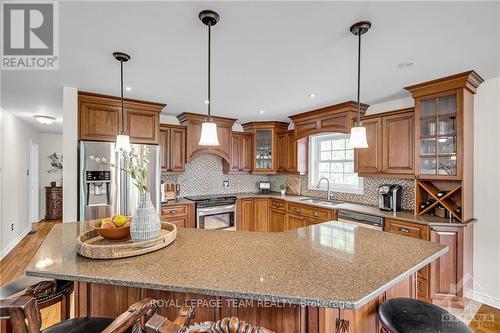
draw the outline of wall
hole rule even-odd
[[[30,204],[29,177],[26,171],[30,169],[30,156],[31,140],[39,144],[40,140],[40,133],[23,121],[5,110],[2,109],[1,132],[1,168],[2,186],[0,191],[2,191],[1,198],[1,242],[0,257],[2,257],[23,237],[28,233],[31,228],[30,213]],[[10,229],[12,224],[14,225],[13,230]]]
[[[500,308],[500,179],[500,135],[499,131],[500,125],[500,76],[486,81],[480,86],[475,97],[474,134],[475,161],[474,168],[474,212],[478,221],[475,225],[474,236],[474,298],[479,301]]]
[[[45,192],[45,187],[50,185],[52,181],[56,182],[59,187],[63,176],[62,172],[50,173],[47,172],[50,168],[48,156],[55,152],[60,156],[62,155],[62,134],[57,134],[41,133],[40,136],[39,164],[40,172],[39,182],[40,188],[40,219],[44,219],[46,211]]]
[[[78,132],[77,128],[78,124],[78,96],[76,88],[68,87],[63,87],[63,122],[64,122],[62,138],[62,147],[64,158],[63,179],[64,177],[63,200],[63,222],[70,222],[77,221],[78,197]]]

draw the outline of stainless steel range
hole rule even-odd
[[[186,197],[186,199],[196,202],[196,227],[199,229],[213,229],[232,230],[236,230],[236,196],[202,196]]]

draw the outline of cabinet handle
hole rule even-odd
[[[298,208],[293,209],[296,210],[294,211],[299,213],[302,211]]]
[[[436,231],[436,228],[434,227],[430,227],[431,232],[432,231]]]
[[[315,211],[314,210],[313,215],[317,216],[321,214],[317,211]]]
[[[400,231],[405,233],[409,233],[411,231],[407,228],[400,227],[399,230]]]
[[[174,214],[178,211],[174,209],[170,210],[171,215],[172,214]]]

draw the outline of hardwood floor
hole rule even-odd
[[[61,223],[58,221],[44,221],[33,224],[33,230],[36,232],[26,236],[5,258],[0,261],[0,283],[2,286],[6,283],[24,274],[25,268],[51,229],[57,223]],[[496,333],[500,332],[500,310],[486,305],[482,305],[469,325],[475,333]],[[42,310],[42,319],[44,328],[50,326],[59,321],[60,315],[58,303],[54,305]]]

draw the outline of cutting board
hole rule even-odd
[[[299,178],[288,178],[287,181],[287,193],[293,195],[300,195],[301,193],[301,179]]]

